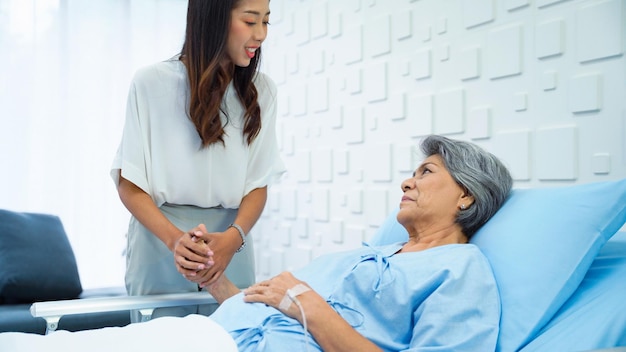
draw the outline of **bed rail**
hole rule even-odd
[[[211,295],[206,292],[191,292],[189,293],[183,293],[137,296],[103,297],[41,302],[33,303],[30,308],[30,312],[33,317],[43,317],[46,321],[46,334],[57,329],[60,318],[65,315],[105,312],[125,310],[139,310],[143,321],[147,321],[151,319],[153,310],[157,308],[177,306],[194,305],[216,303],[216,301]]]

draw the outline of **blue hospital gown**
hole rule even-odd
[[[324,255],[314,260],[304,268],[293,272],[296,277],[306,282],[316,291],[348,322],[360,333],[386,351],[495,351],[500,315],[500,302],[496,284],[487,260],[477,247],[471,244],[454,244],[441,246],[417,252],[395,254],[402,246],[401,242],[391,245],[372,247],[366,245],[356,250]],[[273,308],[260,303],[244,303],[241,293],[224,302],[211,317],[226,329],[236,341],[240,351],[305,351],[302,325]],[[308,335],[309,351],[322,351],[316,342]]]

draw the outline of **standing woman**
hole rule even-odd
[[[128,229],[126,287],[129,295],[141,295],[198,291],[200,286],[178,273],[173,255],[189,257],[197,262],[195,276],[212,282],[225,272],[239,288],[254,284],[255,274],[252,240],[247,234],[259,218],[266,203],[267,187],[278,179],[285,170],[277,145],[275,131],[276,107],[276,87],[270,78],[257,70],[260,60],[262,43],[266,37],[269,18],[269,0],[189,0],[185,39],[180,56],[137,70],[129,91],[126,118],[122,140],[112,166],[111,173],[122,202],[132,215]],[[168,315],[181,316],[193,313],[210,314],[215,307],[175,307],[154,310],[153,317]],[[187,231],[203,223],[209,235],[201,236],[207,243],[190,241],[195,238]],[[138,312],[134,312],[130,320],[139,321]]]

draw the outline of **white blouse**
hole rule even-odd
[[[243,197],[253,190],[276,182],[286,170],[278,150],[275,127],[276,121],[276,103],[277,89],[272,79],[259,71],[254,81],[258,94],[258,101],[261,110],[262,128],[252,144],[248,145],[242,133],[244,109],[231,82],[221,106],[228,116],[221,115],[225,133],[224,137],[225,147],[220,142],[203,149],[198,133],[188,116],[189,89],[186,68],[180,60],[172,59],[137,70],[130,87],[127,105],[126,119],[121,142],[111,168],[111,175],[116,186],[119,182],[118,170],[122,170],[121,175],[150,195],[158,207],[165,203],[196,206],[206,208],[220,206],[227,208],[238,208]]]

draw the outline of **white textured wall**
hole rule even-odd
[[[264,69],[279,83],[279,132],[281,148],[289,171],[281,183],[271,189],[270,202],[253,234],[257,242],[258,278],[265,278],[285,269],[297,268],[321,253],[354,247],[371,236],[387,213],[400,202],[400,182],[410,175],[417,163],[414,150],[421,136],[432,133],[473,141],[500,156],[513,172],[516,187],[560,186],[626,177],[626,85],[624,47],[626,28],[626,0],[593,0],[581,1],[529,0],[271,0],[271,31],[265,46]]]

